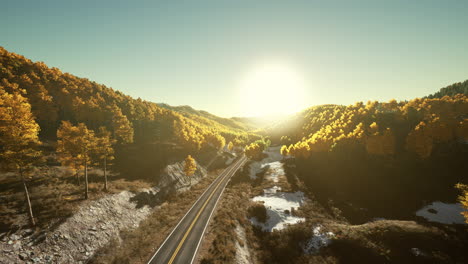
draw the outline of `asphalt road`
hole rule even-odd
[[[230,178],[242,165],[246,160],[244,155],[234,162],[220,174],[199,198],[193,205],[169,235],[149,261],[150,264],[171,264],[180,263],[186,264],[194,261],[198,248],[202,240],[205,230],[216,207],[216,205],[224,190]]]

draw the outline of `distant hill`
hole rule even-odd
[[[468,95],[468,80],[463,81],[465,82],[460,82],[452,84],[446,87],[442,88],[437,92],[426,97],[429,98],[440,98],[444,96],[452,96],[457,94],[461,94]]]
[[[245,123],[239,120],[232,118],[223,118],[212,114],[206,111],[202,110],[197,110],[188,105],[178,106],[173,106],[163,103],[156,104],[160,107],[174,111],[179,113],[189,118],[193,118],[193,116],[197,116],[205,118],[235,129],[248,130],[252,130],[253,126],[252,127],[249,123]]]
[[[271,116],[267,117],[232,117],[231,119],[236,120],[234,121],[240,122],[251,128],[262,129],[272,125],[272,123],[280,122],[279,121],[283,118],[276,116]]]

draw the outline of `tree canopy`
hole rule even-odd
[[[187,176],[192,176],[195,172],[197,168],[196,162],[194,158],[193,159],[191,155],[188,155],[185,160],[184,165],[184,172],[186,175]]]
[[[187,152],[200,150],[205,147],[212,147],[219,148],[227,142],[231,141],[239,146],[247,144],[260,138],[256,133],[248,132],[240,122],[233,120],[220,118],[210,114],[193,111],[178,112],[169,107],[161,107],[154,103],[139,98],[135,99],[118,91],[101,84],[63,72],[56,68],[50,68],[42,62],[33,62],[20,55],[10,52],[0,46],[0,85],[4,86],[7,92],[13,92],[11,87],[18,86],[27,92],[23,94],[31,105],[31,110],[41,128],[41,138],[48,139],[55,139],[57,130],[62,121],[68,121],[74,124],[83,123],[90,129],[97,131],[101,126],[105,126],[120,143],[148,143],[164,141],[172,141],[186,148]]]
[[[363,146],[369,155],[392,155],[407,151],[415,154],[424,159],[430,156],[434,145],[445,142],[454,141],[466,142],[468,138],[467,118],[468,108],[468,97],[462,94],[458,94],[452,97],[416,99],[406,102],[398,102],[394,100],[384,103],[369,101],[366,105],[361,102],[348,106],[332,106],[311,108],[305,111],[303,125],[299,134],[300,138],[296,135],[289,136],[298,138],[296,143],[288,145],[281,150],[285,154],[289,154],[302,158],[308,158],[312,152],[329,152]]]

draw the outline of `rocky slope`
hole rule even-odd
[[[35,232],[31,229],[20,230],[14,233],[0,234],[0,263],[84,263],[102,247],[114,239],[120,240],[119,234],[121,230],[137,228],[139,223],[143,220],[163,202],[167,194],[175,192],[181,192],[185,191],[205,177],[207,173],[205,168],[197,164],[197,169],[194,175],[188,177],[183,174],[184,162],[178,162],[167,166],[161,176],[161,180],[156,187],[135,192],[124,191],[116,194],[108,195],[100,199],[83,202],[75,213],[69,218],[65,219],[62,223],[52,230],[43,230]]]

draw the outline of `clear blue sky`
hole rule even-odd
[[[223,116],[239,115],[241,111],[237,87],[239,80],[251,66],[268,60],[293,65],[306,78],[307,90],[306,100],[308,105],[328,103],[346,104],[370,100],[409,99],[431,93],[448,84],[468,79],[468,1],[290,1],[232,1],[228,0],[200,1],[112,1],[96,0],[64,1],[8,0],[2,2],[0,9],[0,45],[9,50],[81,77],[85,77],[143,99],[175,105],[188,105]]]

